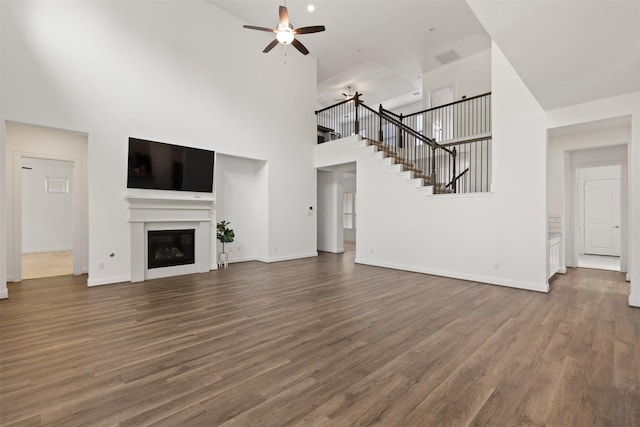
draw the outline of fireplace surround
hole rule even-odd
[[[137,282],[150,279],[203,272],[207,272],[215,268],[215,250],[211,244],[216,242],[211,237],[212,230],[211,223],[215,220],[214,199],[209,197],[130,195],[126,197],[129,204],[129,221],[131,229],[131,282]],[[193,230],[193,262],[177,265],[167,265],[149,268],[149,233],[162,230],[169,230],[173,232],[181,233],[186,230]]]

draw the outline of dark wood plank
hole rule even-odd
[[[68,276],[9,284],[11,298],[0,302],[0,425],[181,425],[278,426],[435,425],[640,425],[640,310],[626,306],[629,286],[621,273],[576,269],[554,278],[549,295],[439,277],[353,264],[354,251],[341,254],[322,253],[319,257],[271,264],[251,262],[230,265],[229,269],[200,274],[91,288],[85,287],[86,277]]]

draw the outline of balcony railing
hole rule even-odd
[[[491,102],[489,93],[407,115],[397,114],[380,106],[378,110],[371,109],[360,100],[360,94],[356,93],[354,97],[316,112],[319,143],[357,134],[372,141],[416,173],[420,177],[425,177],[425,185],[434,185],[435,193],[455,193],[486,192],[490,190],[491,170]]]

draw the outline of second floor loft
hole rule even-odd
[[[425,185],[432,185],[435,193],[469,193],[490,191],[491,179],[491,93],[487,93],[410,114],[398,114],[386,109],[381,105],[375,110],[361,100],[361,94],[357,93],[353,97],[316,112],[319,144],[347,136],[358,135],[372,144],[419,177],[425,178]]]

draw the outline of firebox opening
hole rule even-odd
[[[181,230],[158,230],[148,231],[148,269],[189,264],[195,264],[195,229],[183,229]]]

